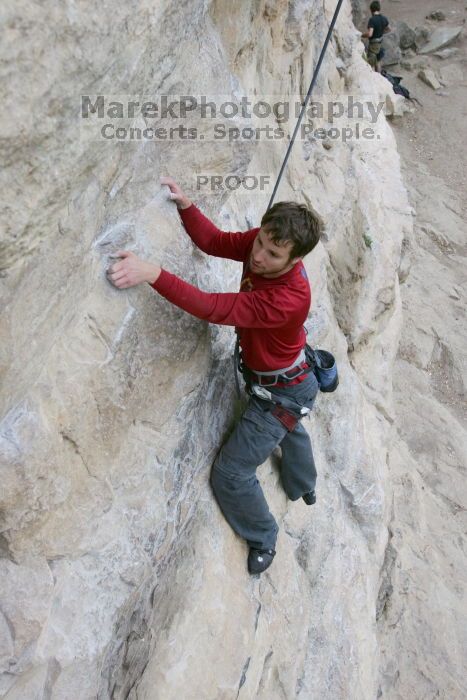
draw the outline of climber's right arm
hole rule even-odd
[[[253,229],[247,232],[223,232],[218,228],[192,203],[173,179],[169,177],[162,177],[161,184],[167,185],[171,192],[170,197],[177,205],[181,219],[188,234],[197,247],[210,255],[244,262],[248,249],[252,243],[259,229]]]

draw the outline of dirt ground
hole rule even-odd
[[[414,54],[403,57],[402,65],[388,66],[389,73],[403,76],[403,82],[422,105],[392,122],[401,158],[403,174],[415,214],[413,240],[405,241],[405,255],[400,274],[404,322],[394,379],[395,417],[395,439],[389,462],[393,498],[385,576],[390,578],[384,612],[378,622],[382,653],[380,697],[394,700],[444,698],[448,700],[464,700],[467,696],[464,666],[467,643],[466,589],[467,573],[465,550],[467,491],[466,487],[467,415],[465,388],[467,381],[467,326],[466,322],[467,250],[466,172],[467,168],[467,23],[460,38],[451,45],[459,50],[449,59]],[[381,7],[391,22],[402,19],[413,28],[424,25],[430,28],[466,24],[467,3],[449,0],[443,2],[386,0]],[[417,75],[422,66],[451,77],[436,91],[423,83]],[[433,10],[442,10],[446,17],[442,22],[425,19]]]
[[[452,47],[458,49],[458,53],[451,58],[445,59],[430,55],[404,58],[403,67],[389,66],[388,71],[403,76],[403,83],[422,104],[413,114],[407,115],[401,123],[394,124],[402,159],[415,161],[425,164],[431,174],[440,178],[464,200],[467,192],[467,174],[465,166],[467,157],[467,25],[462,34]],[[413,28],[424,25],[430,29],[443,26],[460,26],[467,22],[467,3],[454,0],[439,2],[427,1],[403,2],[388,0],[385,7],[390,19],[402,20]],[[445,71],[448,66],[457,68],[452,71],[453,77],[439,90],[435,91],[420,80],[417,75],[421,67],[430,67],[437,73]],[[441,22],[425,19],[429,13],[441,9],[447,19]],[[407,70],[409,64],[413,69]]]

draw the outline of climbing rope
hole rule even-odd
[[[328,44],[342,4],[343,0],[338,0],[338,2],[324,43],[305,99],[302,105],[295,129],[291,139],[283,162],[278,176],[268,205],[267,210],[271,208],[291,151],[299,128],[306,108],[310,98],[318,76],[320,68],[326,52]]]

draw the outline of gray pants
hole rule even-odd
[[[251,396],[247,408],[233,432],[221,449],[214,463],[211,474],[211,483],[217,500],[226,519],[237,534],[244,538],[250,547],[261,549],[275,548],[278,526],[269,509],[261,487],[256,477],[256,470],[269,456],[275,447],[280,445],[282,451],[281,470],[281,479],[285,492],[291,500],[297,500],[306,493],[314,490],[317,476],[310,439],[300,422],[291,433],[271,412],[271,404]],[[319,388],[314,374],[310,373],[302,383],[284,388],[270,388],[271,392],[278,397],[283,396],[311,409]]]

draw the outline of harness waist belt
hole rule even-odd
[[[292,365],[285,368],[265,372],[255,371],[248,369],[249,379],[256,383],[262,387],[270,387],[275,385],[279,382],[286,382],[291,381],[305,373],[306,369],[302,365],[306,362],[305,350],[303,349]]]
[[[271,371],[258,371],[250,369],[250,373],[251,372],[257,376],[262,377],[260,376],[270,377],[281,374],[283,374],[293,369],[298,365],[305,361],[305,352],[303,348],[292,365],[282,369],[278,369]]]

